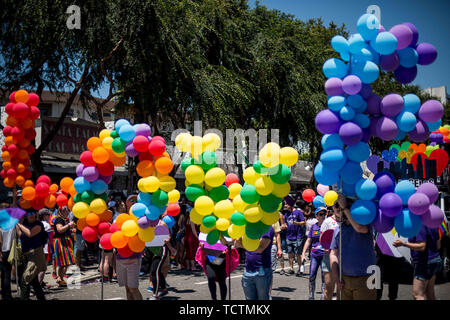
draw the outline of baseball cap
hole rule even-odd
[[[317,207],[319,208],[315,209],[315,215],[319,214],[318,213],[323,211],[328,212],[327,208],[325,207]]]

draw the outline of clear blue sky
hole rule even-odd
[[[359,17],[366,12],[367,6],[376,5],[381,9],[381,24],[388,30],[395,25],[405,22],[411,22],[416,26],[419,32],[419,43],[426,42],[433,44],[438,49],[438,56],[435,62],[428,66],[418,66],[418,75],[413,83],[423,88],[434,87],[445,85],[450,92],[450,43],[449,39],[450,33],[450,0],[261,0],[260,4],[272,9],[276,9],[293,15],[300,20],[307,20],[313,18],[322,18],[326,24],[332,21],[338,25],[345,24],[350,33],[357,33],[356,24]],[[253,7],[257,1],[250,0],[249,2]]]

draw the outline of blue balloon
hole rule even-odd
[[[406,111],[416,114],[419,110],[421,106],[421,102],[419,97],[417,95],[413,94],[405,94],[407,95],[403,96],[404,104],[404,109],[402,110]]]
[[[368,105],[366,101],[362,101],[364,102],[359,106],[360,107],[354,108],[355,112],[360,113],[362,113],[366,111]]]
[[[343,36],[337,35],[331,39],[331,44],[333,48],[336,52],[343,53],[348,53],[349,51],[349,44],[347,40]]]
[[[328,185],[332,185],[338,182],[339,178],[339,174],[338,171],[333,171],[323,166],[323,164],[319,161],[315,167],[314,171],[314,175],[316,180],[319,184]]]
[[[363,38],[360,34],[352,34],[348,42],[349,44],[349,49],[350,53],[354,54],[358,54],[364,47],[365,46],[365,42]]]
[[[417,122],[416,116],[412,113],[408,111],[403,111],[397,116],[396,121],[397,124],[400,130],[405,132],[409,132],[414,130],[416,126]]]
[[[428,127],[430,132],[432,132],[438,130],[442,125],[442,121],[441,119],[437,121],[432,123],[428,122],[426,122],[426,123]]]
[[[393,140],[398,141],[403,140],[406,136],[406,132],[399,130],[398,131],[396,138],[395,136]]]
[[[344,182],[342,184],[342,190],[343,194],[347,196],[352,197],[356,196],[355,189],[356,184],[348,184]]]
[[[416,50],[410,47],[408,47],[401,50],[398,50],[397,53],[400,59],[400,65],[406,68],[411,68],[417,65],[418,61],[418,54]]]
[[[377,80],[379,76],[379,69],[377,65],[373,62],[371,61],[360,60],[359,62],[355,64],[352,68],[352,74],[356,75],[360,78],[361,82],[365,84],[369,84]]]
[[[401,213],[395,217],[394,226],[399,235],[406,238],[411,238],[417,235],[420,231],[422,227],[422,222],[420,216],[413,214],[407,209],[403,209]]]
[[[120,119],[115,122],[115,129],[117,133],[123,125],[130,125],[129,121],[125,119]]]
[[[146,205],[146,206],[150,206],[152,202],[152,197],[151,193],[141,192],[138,194],[137,201],[140,203],[142,203]]]
[[[347,104],[351,107],[355,109],[358,109],[363,105],[364,101],[364,100],[361,95],[357,94],[355,95],[351,95],[347,97]]]
[[[370,148],[368,144],[363,142],[358,142],[357,144],[350,146],[347,147],[345,151],[347,158],[352,161],[357,162],[361,162],[365,161],[369,158],[370,154]]]
[[[375,198],[377,191],[377,187],[374,181],[367,179],[360,179],[356,184],[355,190],[358,197],[359,198],[363,200],[371,200]]]
[[[134,129],[131,125],[127,125],[125,124],[120,128],[118,132],[121,139],[127,142],[131,141],[132,140],[136,137],[136,133]]]
[[[380,23],[376,16],[372,14],[363,14],[358,20],[357,25],[357,29],[358,31],[364,39],[365,41],[369,41],[377,37],[378,31],[380,28]]]
[[[82,177],[77,177],[74,181],[74,187],[78,194],[80,194],[86,191],[90,191],[91,190],[91,186],[90,182],[89,182]]]
[[[141,217],[145,215],[147,211],[148,210],[146,205],[142,203],[136,203],[132,205],[131,210],[134,216],[139,217]]]
[[[339,135],[340,134],[334,133],[336,134],[327,134],[322,137],[321,142],[321,143],[323,150],[326,150],[335,148],[342,149],[344,148],[344,144],[341,139]]]
[[[362,48],[359,52],[355,54],[355,59],[362,60],[371,61],[375,60],[374,59],[372,52],[367,48]]]
[[[160,214],[161,214],[159,208],[156,206],[152,204],[153,205],[148,206],[147,210],[145,214],[148,219],[153,221],[159,218]]]
[[[348,52],[342,52],[341,51],[340,56],[343,61],[349,62],[350,60],[350,53]]]
[[[166,211],[167,207],[168,206],[162,206],[164,207],[159,207],[160,214],[162,214]]]
[[[339,114],[340,118],[346,121],[348,121],[352,120],[355,116],[356,114],[353,108],[347,106],[343,106],[340,110]]]
[[[316,195],[314,199],[313,200],[313,204],[315,208],[321,207],[323,207],[321,206],[326,207],[326,204],[325,204],[323,196],[319,195]]]
[[[398,183],[397,184],[394,190],[395,193],[401,197],[403,206],[408,204],[409,197],[410,198],[416,191],[416,189],[414,185],[408,180],[403,180]]]
[[[346,102],[346,98],[342,96],[332,96],[328,98],[328,108],[335,112],[339,112],[344,105],[345,107]]]
[[[390,54],[394,53],[397,48],[398,44],[397,38],[392,34],[389,32],[380,32],[376,37],[376,38],[370,41],[371,46],[375,49],[376,52],[383,55],[390,55]]]
[[[175,222],[174,218],[168,215],[166,216],[162,219],[167,225],[170,230],[173,226],[174,226]]]
[[[100,179],[91,183],[91,188],[92,192],[99,195],[100,194],[104,193],[108,190],[108,186],[105,181],[104,181]]]
[[[376,206],[373,201],[365,200],[356,200],[351,207],[350,211],[353,219],[358,223],[362,225],[369,225],[375,219],[376,215],[376,210],[377,210]]]
[[[348,184],[355,184],[361,179],[363,172],[363,171],[360,164],[352,161],[347,161],[347,162],[344,166],[340,172],[340,176],[343,182],[347,183]]]
[[[380,54],[375,51],[369,44],[367,48],[372,54],[372,59],[371,61],[378,65],[379,65],[380,61]]]
[[[346,64],[342,61],[333,57],[325,62],[322,69],[324,74],[327,78],[337,77],[342,79],[343,78],[348,74],[348,70]]]
[[[337,171],[341,170],[346,163],[347,162],[347,158],[344,151],[340,149],[335,148],[337,149],[332,149],[322,152],[322,153],[320,157],[320,161],[324,167],[325,167],[331,171]]]
[[[353,122],[354,122],[360,126],[360,127],[364,129],[364,128],[368,128],[370,125],[370,118],[365,114],[359,113],[354,117]]]

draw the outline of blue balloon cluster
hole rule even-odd
[[[160,189],[153,193],[141,192],[138,195],[136,203],[132,205],[131,210],[134,216],[138,217],[138,223],[141,228],[148,226],[155,226],[158,224],[160,215],[161,215],[166,211],[168,202],[168,198],[167,194]]]

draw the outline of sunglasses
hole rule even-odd
[[[319,213],[316,215],[321,216],[325,216],[325,213]]]

